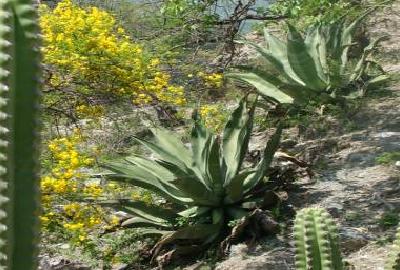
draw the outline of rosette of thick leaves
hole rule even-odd
[[[273,71],[266,71],[265,67],[237,66],[237,72],[229,72],[226,76],[252,85],[265,99],[275,103],[303,103],[312,100],[324,102],[329,102],[337,98],[354,98],[364,95],[367,89],[387,80],[388,76],[381,71],[377,74],[367,73],[373,67],[380,67],[377,63],[368,58],[379,42],[386,38],[386,35],[376,39],[366,46],[358,59],[349,59],[349,48],[354,45],[353,36],[359,24],[373,9],[366,12],[352,22],[347,23],[345,16],[329,24],[316,24],[308,28],[304,36],[293,26],[288,23],[288,35],[285,43],[265,30],[264,33],[266,46],[262,46],[250,41],[241,42],[252,47],[273,67]],[[353,85],[364,85],[356,91],[349,93],[348,89],[354,89]]]
[[[164,198],[168,203],[168,207],[164,206],[147,205],[141,202],[127,200],[112,202],[113,206],[117,205],[121,210],[131,213],[134,217],[125,221],[122,226],[149,228],[142,233],[159,234],[163,235],[159,243],[160,246],[180,240],[195,242],[202,245],[215,241],[227,228],[229,222],[246,216],[249,211],[262,206],[265,194],[265,185],[270,164],[278,147],[282,129],[278,127],[267,144],[261,161],[255,167],[242,169],[242,166],[252,130],[255,105],[249,106],[248,100],[244,97],[230,117],[221,136],[216,136],[206,129],[197,117],[191,134],[191,148],[187,147],[172,133],[163,129],[153,129],[155,141],[151,142],[135,138],[158,157],[154,160],[141,156],[127,156],[123,161],[107,162],[104,166],[112,171],[111,179],[120,179],[133,185],[153,191]],[[175,225],[178,217],[194,220],[191,224],[184,227]]]

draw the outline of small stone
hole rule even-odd
[[[117,264],[116,264],[112,266],[112,270],[124,270],[128,269],[128,265],[127,264],[119,263]]]
[[[395,166],[400,169],[400,161],[396,161]]]
[[[326,208],[328,212],[331,216],[335,218],[339,218],[343,213],[343,205],[339,203],[330,203],[330,204],[326,206]]]
[[[370,238],[369,236],[357,229],[349,227],[342,227],[340,230],[341,246],[345,252],[352,252],[356,251],[360,249],[367,244]]]
[[[69,260],[62,258],[58,257],[52,258],[48,256],[40,256],[39,263],[39,270],[90,270],[93,268],[84,265],[78,262],[73,262]]]
[[[61,245],[60,244],[60,249],[70,249],[71,248],[70,244],[66,243]]]
[[[234,255],[230,256],[224,261],[220,262],[216,265],[215,270],[246,270],[250,269],[255,270],[262,270],[264,269],[273,270],[294,269],[294,254],[280,248],[275,249],[266,252],[258,252],[254,254],[244,253],[243,255],[244,250],[240,249],[239,254]]]
[[[288,149],[292,148],[297,145],[297,141],[292,139],[285,139],[287,140],[283,140],[280,144],[283,149]]]

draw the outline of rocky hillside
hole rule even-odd
[[[400,205],[400,58],[400,4],[398,0],[391,6],[380,11],[369,20],[367,28],[368,34],[371,38],[385,34],[391,37],[382,44],[380,57],[385,71],[391,74],[392,82],[384,89],[380,89],[384,94],[371,94],[372,97],[366,99],[358,112],[351,117],[352,128],[350,132],[338,132],[310,140],[304,139],[299,141],[297,136],[286,140],[288,150],[312,164],[318,176],[297,183],[295,189],[288,194],[289,202],[297,209],[305,207],[318,206],[326,208],[335,219],[340,227],[342,246],[346,259],[353,270],[376,270],[383,269],[395,232],[396,225],[399,221]],[[254,250],[248,250],[244,244],[233,247],[230,258],[218,265],[216,269],[273,269],[280,270],[293,269],[293,248],[289,229],[287,234],[268,241],[265,245]]]

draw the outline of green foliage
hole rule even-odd
[[[360,12],[361,6],[357,1],[345,0],[286,0],[282,1],[277,1],[271,5],[270,10],[275,13],[279,14],[283,14],[287,16],[291,22],[295,22],[303,28],[318,22],[325,23],[329,23],[340,18],[345,14],[355,15]]]
[[[311,100],[315,100],[324,103],[345,98],[354,98],[364,95],[367,88],[384,81],[389,78],[382,73],[369,76],[368,72],[372,66],[378,64],[368,59],[376,46],[384,37],[378,38],[365,47],[362,54],[357,61],[350,61],[348,54],[352,43],[353,35],[359,23],[372,11],[370,10],[351,22],[347,22],[345,17],[328,24],[316,24],[306,30],[305,38],[293,25],[288,25],[289,32],[286,43],[265,31],[265,39],[267,46],[263,46],[247,41],[243,42],[253,47],[261,54],[261,56],[275,68],[275,72],[266,71],[262,68],[245,66],[238,66],[239,72],[232,72],[226,76],[248,83],[255,87],[260,94],[271,102],[290,103],[305,103]],[[364,85],[355,92],[349,92],[359,84]]]
[[[340,253],[338,239],[338,234],[336,226],[334,222],[329,215],[324,209],[316,208],[306,208],[299,211],[296,217],[294,228],[294,232],[296,248],[296,269],[301,270],[311,269],[316,270],[339,270],[344,269]]]
[[[391,251],[390,256],[385,266],[385,270],[399,270],[400,268],[400,226],[397,230],[396,238],[393,244],[392,250]]]
[[[395,162],[400,160],[400,152],[398,151],[394,151],[396,152],[385,152],[380,155],[376,158],[376,162],[379,164],[391,164]]]
[[[246,216],[250,210],[263,205],[264,193],[261,184],[267,181],[266,177],[271,162],[280,140],[281,130],[280,125],[267,144],[262,159],[256,167],[242,170],[242,165],[247,149],[252,128],[255,105],[249,106],[247,98],[243,98],[230,117],[220,138],[213,134],[203,126],[202,122],[196,115],[191,137],[191,146],[189,150],[177,137],[164,129],[153,129],[156,142],[150,142],[137,138],[135,139],[157,155],[155,160],[139,156],[130,156],[121,161],[108,162],[103,165],[112,171],[108,178],[125,181],[134,185],[151,190],[164,198],[166,202],[164,207],[146,204],[129,200],[122,200],[115,202],[105,202],[135,216],[121,224],[126,227],[149,227],[148,231],[142,233],[157,234],[163,236],[154,251],[160,250],[164,245],[174,242],[186,240],[201,246],[209,244],[221,236],[231,222]]]
[[[379,223],[381,226],[386,228],[398,225],[400,220],[399,215],[399,214],[395,212],[389,211],[390,212],[385,212],[382,216],[379,221]]]
[[[29,0],[0,1],[1,11],[0,17],[1,23],[0,32],[1,40],[0,44],[1,48],[1,82],[0,86],[1,132],[0,144],[1,148],[1,177],[0,181],[1,193],[1,231],[2,235],[1,244],[1,253],[2,268],[17,270],[24,269],[36,269],[36,241],[38,234],[38,223],[37,214],[39,210],[38,199],[38,179],[36,174],[37,150],[37,120],[39,78],[38,77],[39,64],[36,43],[38,39],[35,9]],[[5,204],[9,200],[9,205]]]

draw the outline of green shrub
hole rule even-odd
[[[400,152],[396,151],[394,152],[385,152],[380,155],[376,158],[376,162],[379,164],[390,164],[400,160]]]

